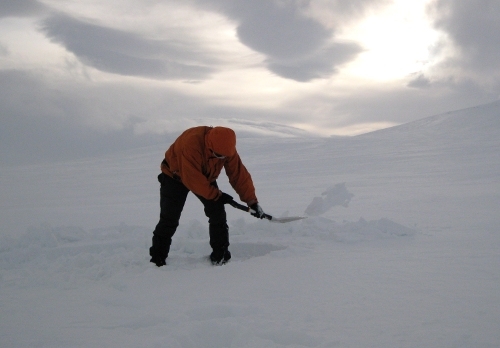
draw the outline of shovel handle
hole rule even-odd
[[[237,209],[250,213],[252,212],[251,208],[250,208],[247,206],[241,204],[233,200],[229,202],[228,203],[228,204]],[[271,220],[274,218],[270,215],[266,214],[265,213],[263,217],[269,220]]]

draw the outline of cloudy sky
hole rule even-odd
[[[83,155],[156,141],[166,135],[198,124],[264,127],[297,133],[300,129],[319,136],[353,135],[444,112],[491,102],[500,97],[500,1],[494,0],[188,0],[1,0],[0,5],[0,140],[2,162],[28,161],[38,158]]]

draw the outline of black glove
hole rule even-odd
[[[224,192],[222,192],[222,194],[219,199],[220,202],[224,204],[227,204],[233,201],[233,197],[228,194]]]
[[[255,203],[250,206],[251,211],[251,215],[258,218],[263,219],[265,214],[262,208],[258,203]]]

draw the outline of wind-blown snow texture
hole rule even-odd
[[[424,119],[412,123],[352,138],[241,138],[237,147],[254,178],[260,200],[267,213],[279,216],[307,214],[308,219],[286,224],[272,224],[228,207],[233,260],[223,267],[211,267],[206,258],[210,252],[207,223],[198,200],[190,196],[166,266],[159,269],[149,263],[148,248],[159,211],[156,176],[162,155],[169,143],[108,156],[62,163],[1,168],[0,293],[0,347],[218,347],[500,347],[500,215],[497,210],[500,205],[500,102]],[[223,190],[231,191],[223,174],[219,182]]]

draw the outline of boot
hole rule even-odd
[[[150,246],[149,253],[151,257],[150,262],[154,263],[158,267],[160,267],[166,265],[166,257],[162,257],[155,254],[154,249],[155,248],[151,247]]]
[[[231,257],[231,254],[228,249],[229,245],[229,229],[227,223],[223,222],[224,223],[210,223],[209,227],[210,241],[210,245],[213,251],[210,256],[211,263],[215,265],[219,265],[227,263]]]
[[[158,267],[166,265],[166,259],[168,255],[170,247],[171,242],[171,238],[160,238],[156,236],[153,236],[152,241],[152,245],[149,250],[149,253],[151,257],[150,262],[154,263]]]
[[[228,263],[231,258],[231,254],[229,250],[226,249],[228,248],[223,248],[222,250],[214,251],[211,253],[210,258],[212,265],[222,265]]]

